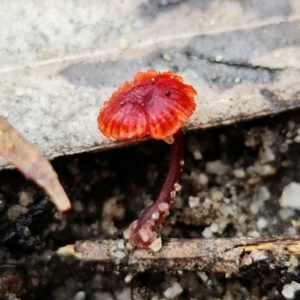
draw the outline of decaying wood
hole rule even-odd
[[[3,118],[0,116],[0,156],[4,157],[9,163],[13,165],[23,173],[25,177],[32,180],[44,189],[59,211],[66,211],[71,207],[70,202],[63,188],[59,182],[57,175],[51,165],[35,146],[30,143]]]
[[[255,275],[258,271],[277,270],[287,269],[291,265],[290,260],[291,257],[300,255],[300,236],[292,237],[277,237],[265,239],[245,238],[196,239],[166,239],[160,251],[154,252],[139,249],[133,250],[127,250],[126,246],[122,250],[123,240],[85,241],[78,241],[74,245],[70,245],[60,249],[59,253],[70,254],[75,256],[84,262],[95,264],[99,270],[124,271],[134,274],[147,271],[174,271],[178,270],[189,271],[197,271],[223,273],[228,277],[234,275],[243,277]]]

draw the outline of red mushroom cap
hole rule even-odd
[[[149,71],[137,73],[132,82],[126,82],[120,85],[119,89],[113,93],[110,99],[106,101],[98,116],[98,129],[107,137],[111,137],[117,139],[128,139],[138,137],[142,137],[148,134],[155,139],[164,139],[169,137],[176,133],[182,125],[193,113],[196,106],[194,98],[197,93],[195,89],[191,86],[183,83],[183,78],[170,71],[159,73],[154,70],[147,70]]]

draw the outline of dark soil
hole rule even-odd
[[[56,249],[79,240],[121,237],[123,231],[157,195],[167,172],[169,146],[161,142],[152,141],[134,147],[112,150],[107,152],[82,154],[58,158],[52,162],[72,203],[72,210],[64,214],[58,213],[39,188],[27,181],[15,170],[0,171],[0,299],[72,299],[76,300],[93,299],[149,299],[156,300],[169,298],[167,290],[179,284],[183,290],[172,299],[283,299],[282,292],[284,285],[300,281],[297,260],[293,269],[287,267],[285,271],[280,273],[257,274],[256,278],[226,278],[220,274],[192,272],[154,273],[141,274],[131,279],[125,274],[97,272],[92,265],[86,265],[73,258],[56,255]],[[161,231],[162,237],[189,238],[239,237],[243,236],[262,237],[285,234],[292,235],[299,233],[294,221],[300,218],[299,210],[280,205],[279,199],[285,186],[292,182],[300,182],[300,119],[295,112],[221,128],[191,132],[185,135],[185,163],[180,182],[182,188]]]

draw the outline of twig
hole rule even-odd
[[[82,260],[83,262],[96,264],[98,270],[119,271],[125,271],[134,274],[147,271],[171,271],[175,270],[192,271],[198,271],[222,273],[228,277],[232,275],[242,276],[240,277],[251,276],[263,271],[287,269],[290,265],[289,260],[292,255],[296,256],[300,254],[300,236],[288,237],[279,236],[266,239],[240,238],[200,239],[169,239],[165,241],[160,251],[155,253],[145,249],[127,250],[126,246],[124,247],[123,240],[83,241],[79,241],[72,245],[61,248],[57,253],[71,254]]]
[[[4,157],[6,160],[17,168],[24,174],[26,178],[31,179],[44,189],[52,201],[60,211],[67,211],[71,206],[69,200],[59,181],[56,173],[49,162],[43,156],[37,148],[29,142],[4,119],[5,118],[0,117],[0,156]]]

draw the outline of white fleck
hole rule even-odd
[[[255,195],[255,199],[258,201],[264,202],[265,201],[270,199],[271,197],[271,195],[269,189],[265,186],[261,186],[258,191]]]
[[[132,280],[134,276],[131,274],[129,274],[125,277],[124,282],[127,284],[129,284]]]
[[[194,208],[199,206],[200,201],[199,197],[195,197],[191,196],[189,198],[189,204],[190,208]]]
[[[195,150],[194,150],[192,154],[193,154],[195,160],[201,160],[203,158],[202,154],[199,149]]]
[[[209,179],[206,174],[202,173],[200,173],[198,179],[198,181],[200,185],[205,186],[208,184]]]
[[[260,230],[266,228],[268,224],[268,222],[265,218],[261,217],[260,217],[257,222],[257,226],[259,230],[260,228]]]
[[[210,227],[206,227],[202,232],[202,236],[207,239],[212,238],[213,236],[213,234]]]
[[[202,205],[204,209],[209,210],[212,204],[212,202],[209,198],[205,198],[205,199]]]
[[[274,161],[275,157],[275,155],[273,151],[270,147],[263,147],[261,148],[260,149],[259,154],[260,162],[263,164],[273,161]]]
[[[289,284],[290,285],[284,285],[282,292],[282,295],[287,299],[294,299],[295,295],[295,291],[293,286]]]
[[[260,233],[257,231],[250,231],[248,234],[249,237],[257,238],[261,237]]]
[[[245,170],[241,169],[236,169],[233,171],[233,175],[237,178],[245,178],[246,174]]]
[[[253,167],[254,172],[260,175],[268,175],[270,173],[271,169],[271,165],[268,164],[264,165],[263,165],[258,162],[257,161]]]
[[[77,292],[75,296],[74,295],[74,300],[85,300],[85,293],[86,292],[81,291]]]
[[[155,239],[152,243],[151,242],[150,249],[154,252],[158,252],[162,247],[162,239],[160,238]]]
[[[219,229],[219,225],[216,223],[212,223],[210,227],[210,228],[213,233],[217,233]]]
[[[197,272],[197,274],[201,279],[204,283],[205,282],[208,280],[208,277],[205,272]]]
[[[240,83],[241,81],[242,80],[238,77],[234,79],[234,83]]]
[[[159,213],[157,211],[153,213],[151,217],[153,218],[151,219],[157,220],[159,217]]]
[[[232,207],[228,205],[220,205],[220,208],[219,209],[223,216],[228,217],[230,215],[232,215],[233,211]]]
[[[250,209],[251,213],[255,215],[256,214],[258,213],[260,208],[262,205],[261,203],[257,201],[254,201],[250,203]]]
[[[219,175],[221,175],[225,174],[227,169],[226,166],[219,160],[215,160],[217,161],[211,161],[206,163],[205,169],[207,173]]]
[[[293,210],[289,208],[283,208],[279,210],[278,213],[278,214],[282,221],[283,219],[284,221],[290,219],[294,214],[294,210]]]
[[[224,57],[220,54],[221,55],[217,55],[215,58],[216,63],[217,62],[221,62],[222,61]]]
[[[295,255],[291,255],[289,261],[292,267],[297,267],[299,263],[299,261]]]
[[[117,248],[121,250],[123,250],[125,248],[124,241],[123,239],[120,239],[117,244]]]
[[[165,61],[169,61],[168,62],[172,60],[172,58],[169,54],[165,53],[163,54],[163,58]]]
[[[117,252],[113,252],[112,255],[114,257],[119,259],[123,259],[124,258],[126,254],[122,251],[115,251]]]
[[[216,190],[211,193],[211,197],[213,201],[221,201],[224,197],[224,195],[222,191]]]
[[[300,143],[300,135],[297,135],[294,139],[294,140],[296,143]]]
[[[182,287],[181,286],[178,282],[174,282],[173,285],[166,290],[165,289],[164,296],[167,299],[172,299],[180,295],[183,291]]]
[[[289,227],[287,230],[288,235],[293,236],[297,234],[297,229],[293,227]]]
[[[288,207],[293,208],[300,209],[300,184],[296,182],[291,182],[291,183],[285,186],[283,190],[281,198],[279,200],[281,206],[284,207]]]

